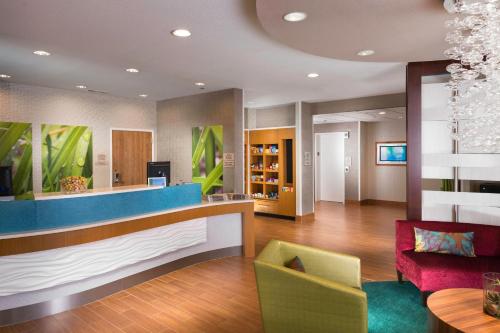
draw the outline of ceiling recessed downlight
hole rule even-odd
[[[375,52],[376,51],[369,49],[365,49],[367,50],[362,50],[357,53],[358,56],[369,56],[374,54]]]
[[[37,50],[33,52],[35,55],[44,56],[48,56],[52,55],[48,52],[43,50]]]
[[[76,88],[81,89],[87,89],[87,86],[85,85],[76,85]]]
[[[3,79],[7,79],[11,78],[11,76],[7,74],[0,74],[0,78]]]
[[[135,68],[128,68],[124,70],[128,72],[131,73],[139,73],[139,70]]]
[[[147,98],[149,96],[146,94],[140,94],[139,96],[143,98]]]
[[[381,111],[377,113],[380,115],[384,115],[387,113],[385,111]]]
[[[315,78],[319,77],[319,74],[317,73],[310,73],[306,76],[309,78]]]
[[[171,34],[177,37],[179,37],[183,38],[191,36],[191,32],[189,30],[185,29],[176,29],[172,31]]]
[[[205,86],[205,83],[201,82],[196,82],[195,85],[201,87]]]
[[[299,22],[305,20],[307,16],[307,14],[303,12],[292,12],[285,14],[283,17],[284,20],[290,22]]]

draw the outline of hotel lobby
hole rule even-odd
[[[500,0],[341,1],[337,0],[18,0],[0,0],[0,332],[331,333],[417,333],[500,332],[500,25]]]

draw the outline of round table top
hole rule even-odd
[[[483,289],[457,288],[455,289],[447,289],[436,292],[429,296],[427,303],[429,311],[442,321],[454,328],[464,332],[496,333],[500,332],[500,320],[483,313]]]

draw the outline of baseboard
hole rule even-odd
[[[291,220],[295,220],[295,217],[291,216],[275,214],[262,212],[254,212],[254,215],[269,217],[282,219]]]
[[[401,207],[406,208],[407,204],[407,202],[401,202],[393,201],[381,200],[369,199],[365,199],[360,202],[361,205],[374,205],[392,207]]]
[[[0,311],[0,327],[36,319],[66,311],[97,300],[144,282],[176,270],[202,262],[215,259],[232,256],[241,256],[243,252],[243,246],[230,247],[214,250],[193,255],[170,262],[101,286],[75,294],[69,295],[52,300],[11,309],[4,310]]]
[[[353,205],[360,206],[362,204],[361,201],[355,200],[346,200],[345,203],[347,205]]]
[[[314,213],[310,213],[300,216],[298,215],[295,217],[295,221],[298,222],[302,223],[303,222],[313,222],[315,218],[315,214]]]

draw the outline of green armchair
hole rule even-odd
[[[257,284],[264,329],[266,333],[364,333],[368,332],[367,307],[367,296],[361,289],[360,259],[352,256],[340,254],[272,239],[254,261]],[[300,257],[305,269],[305,273],[290,269],[283,266],[292,259],[296,256]]]

